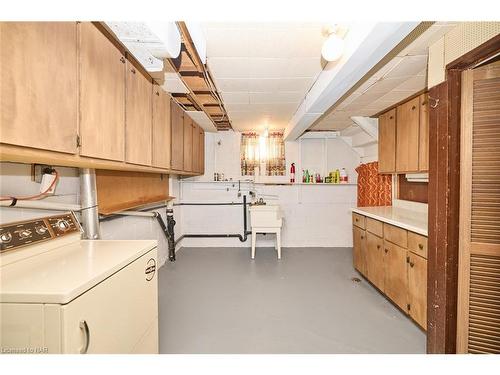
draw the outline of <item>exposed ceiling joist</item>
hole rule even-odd
[[[177,102],[187,110],[203,111],[213,123],[217,130],[225,130],[232,129],[231,123],[229,119],[221,97],[218,92],[207,66],[201,60],[185,22],[176,22],[181,34],[182,41],[181,52],[178,57],[174,59],[170,59],[170,64],[178,74],[181,80],[190,92],[183,94],[174,94],[173,96]]]

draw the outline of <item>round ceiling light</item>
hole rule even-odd
[[[322,47],[321,53],[324,59],[329,62],[338,60],[342,55],[344,47],[344,40],[334,33],[331,33],[327,39],[324,43]]]

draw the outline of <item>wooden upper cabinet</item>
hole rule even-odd
[[[184,115],[184,157],[183,170],[187,172],[193,171],[193,129],[194,125],[192,119],[188,115]]]
[[[198,172],[203,175],[205,171],[205,134],[204,130],[200,127],[199,128],[199,137],[200,149],[198,166],[199,168]]]
[[[125,156],[125,56],[94,24],[88,22],[79,23],[79,35],[80,57],[79,69],[80,81],[80,136],[81,144],[80,155],[111,160],[123,161]]]
[[[76,153],[77,149],[77,28],[77,22],[0,22],[0,100],[1,104],[0,117],[0,142],[5,143],[67,153]]]
[[[126,152],[126,161],[130,163],[145,165],[152,165],[152,160],[152,79],[147,76],[137,67],[127,59],[126,78]]]
[[[418,168],[420,172],[428,171],[429,159],[429,113],[428,94],[424,93],[419,97],[420,102],[419,125],[419,166]]]
[[[379,173],[393,173],[396,169],[396,110],[395,108],[379,116],[379,137],[378,141],[379,153]]]
[[[420,103],[420,98],[418,97],[404,103],[397,107],[396,134],[397,134],[396,141],[396,172],[415,172],[419,170],[419,135]]]
[[[200,160],[199,161],[200,153],[200,144],[199,127],[194,121],[193,123],[193,132],[192,136],[193,142],[192,140],[193,145],[192,150],[193,150],[192,155],[192,171],[194,172],[199,173],[200,168],[199,164]]]
[[[170,168],[171,128],[170,97],[166,92],[157,85],[153,86],[153,135],[152,140],[153,154],[152,156],[153,166],[164,168]]]
[[[184,162],[184,114],[181,108],[175,103],[171,100],[171,168],[175,170],[183,170]]]

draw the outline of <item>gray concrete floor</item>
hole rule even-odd
[[[350,279],[359,276],[352,266],[352,248],[283,248],[282,260],[278,261],[273,248],[257,248],[256,260],[250,260],[250,248],[183,248],[178,253],[176,263],[168,263],[159,270],[159,328],[161,353],[425,353],[425,333],[380,294],[364,278],[359,284]]]

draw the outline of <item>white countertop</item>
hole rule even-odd
[[[376,206],[374,207],[359,207],[351,209],[353,212],[394,225],[419,234],[426,236],[428,235],[428,218],[426,212],[391,206]]]
[[[113,274],[130,263],[156,247],[158,241],[148,240],[130,240],[122,241],[99,240],[95,241],[78,241],[63,245],[38,255],[6,265],[0,268],[0,302],[19,303],[50,303],[63,304],[67,303]]]

